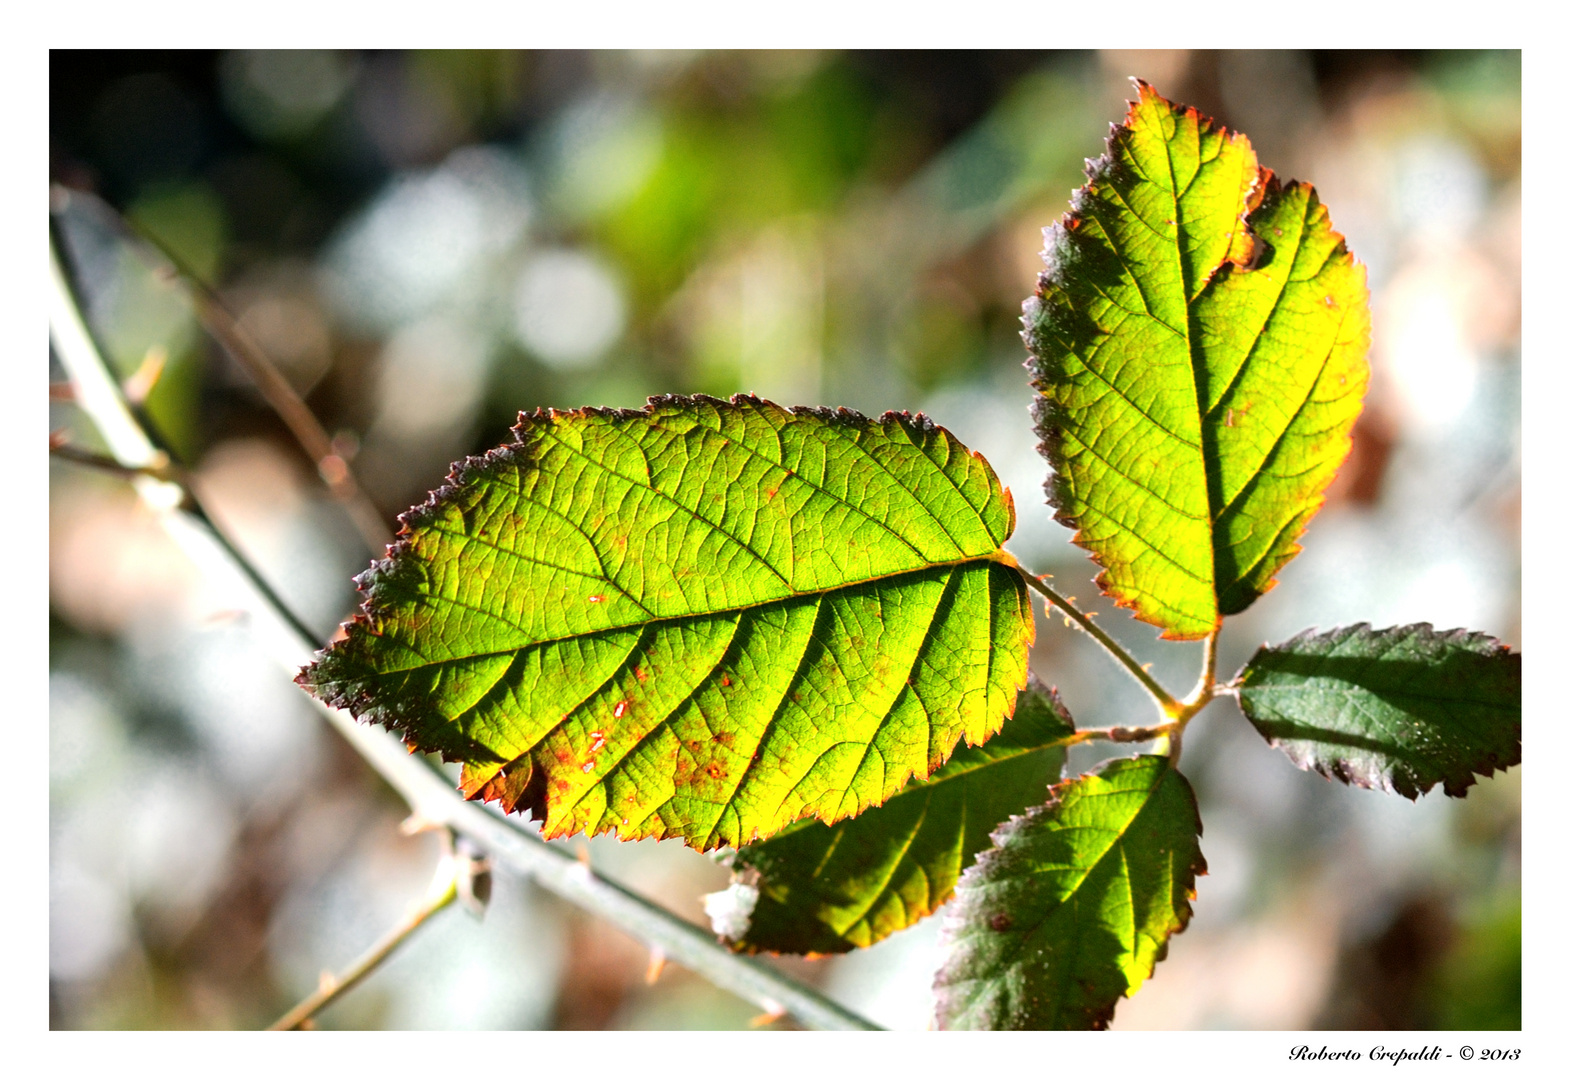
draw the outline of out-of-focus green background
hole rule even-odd
[[[786,403],[925,411],[987,456],[1016,496],[1015,554],[1088,602],[1093,568],[1043,504],[1017,316],[1039,268],[1040,229],[1059,216],[1137,77],[1249,134],[1266,166],[1314,183],[1369,274],[1375,321],[1372,388],[1352,457],[1279,586],[1224,631],[1222,668],[1230,674],[1255,647],[1315,624],[1434,622],[1520,641],[1520,55],[1516,53],[1122,52],[55,53],[50,54],[51,179],[102,196],[204,277],[306,396],[388,520],[441,481],[450,460],[504,441],[519,409],[640,404],[648,394],[753,391]],[[52,1027],[260,1027],[377,939],[422,894],[438,845],[398,832],[403,805],[336,739],[118,481],[53,462],[50,507],[50,998]],[[1210,875],[1200,880],[1194,921],[1144,990],[1120,1007],[1115,1028],[1512,1027],[1520,1026],[1520,769],[1482,782],[1462,801],[1352,791],[1289,766],[1223,701],[1194,723],[1183,757],[1201,800]],[[324,638],[355,604],[350,578],[372,557],[246,378],[200,329],[178,290],[153,276],[99,221],[69,207],[56,224],[95,330],[126,377],[166,359],[147,407],[221,519]],[[745,1028],[757,1010],[674,967],[649,985],[642,947],[519,879],[502,875],[483,923],[453,909],[320,1020],[328,1028]],[[882,1023],[925,1028],[937,919],[869,950],[783,966]],[[1142,693],[1079,635],[1041,618],[1033,663],[1085,725],[1148,720]],[[594,865],[695,920],[727,872],[678,844],[588,842]],[[1100,601],[1101,621],[1173,687],[1188,687],[1199,659]],[[96,437],[69,400],[51,400],[51,426],[90,448]]]

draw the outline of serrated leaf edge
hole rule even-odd
[[[1074,721],[1058,692],[1057,687],[1046,684],[1034,672],[1029,674],[1026,688],[1019,693],[1036,692],[1045,698],[1054,715],[1069,727],[1069,732],[1062,738],[1020,751],[1009,759],[1068,745],[1073,742]],[[730,887],[741,885],[757,890],[761,896],[769,880],[765,868],[742,858],[746,848],[730,852],[725,858],[725,864],[732,872]],[[922,788],[929,790],[955,780],[959,780],[998,762],[994,761],[984,762],[964,771],[941,777],[930,776],[922,780],[911,779],[908,787],[898,792],[883,804]],[[753,955],[762,954],[774,956],[791,955],[803,955],[813,958],[823,954],[815,953],[800,954],[770,949],[747,942],[744,936],[736,938],[721,936],[720,940],[734,951]],[[908,920],[905,929],[933,914],[953,897],[963,876],[971,867],[966,865],[951,887]],[[781,838],[789,831],[822,822],[815,819],[803,819],[779,831],[762,843]],[[853,946],[857,948],[869,947],[888,937],[887,933],[872,940],[865,946]],[[844,818],[830,828],[846,824],[855,818]],[[988,836],[996,841],[997,828]],[[1011,815],[1001,826],[1019,815]],[[877,895],[867,910],[877,901]],[[992,849],[984,849],[978,856]],[[1017,699],[1015,711],[1019,711]],[[878,807],[871,807],[866,813]],[[907,912],[912,910],[908,904]]]
[[[1075,257],[1070,237],[1080,227],[1082,202],[1087,188],[1107,176],[1116,166],[1114,140],[1128,127],[1138,103],[1130,100],[1123,124],[1111,124],[1104,154],[1085,161],[1086,184],[1072,192],[1070,212],[1044,229],[1043,271],[1039,273],[1035,293],[1023,303],[1021,336],[1029,355],[1024,364],[1037,391],[1030,405],[1030,415],[1041,437],[1036,450],[1049,464],[1050,473],[1043,483],[1046,504],[1054,509],[1054,520],[1074,531],[1070,541],[1085,551],[1099,569],[1094,581],[1100,592],[1140,620],[1162,628],[1161,638],[1171,640],[1199,640],[1207,633],[1176,633],[1157,616],[1143,611],[1140,594],[1118,588],[1107,565],[1096,551],[1081,541],[1080,521],[1065,509],[1063,437],[1066,410],[1043,391],[1045,361],[1034,352],[1031,329],[1051,287],[1062,285],[1061,264]],[[1318,199],[1313,183],[1291,179],[1284,186],[1272,169],[1257,163],[1257,172],[1239,217],[1240,237],[1249,240],[1247,250],[1233,249],[1212,269],[1196,293],[1197,298],[1218,274],[1237,266],[1250,270],[1266,242],[1254,232],[1249,220],[1269,195],[1284,195],[1301,189]],[[1326,491],[1347,460],[1345,450],[1341,461],[1306,505],[1279,568],[1303,550],[1299,542],[1309,522],[1324,505]],[[1192,106],[1166,102],[1187,117],[1194,116],[1198,125],[1232,141],[1241,140],[1253,151],[1248,135],[1224,126]],[[1327,211],[1327,231],[1337,240],[1331,258],[1345,253],[1356,267],[1363,265],[1347,247],[1345,235],[1335,229]],[[1149,94],[1165,102],[1148,82],[1132,77],[1140,97]],[[1214,632],[1230,613],[1221,610],[1221,595],[1217,593],[1217,617],[1210,631]],[[1272,590],[1279,581],[1274,573],[1257,592],[1255,599]]]
[[[1340,761],[1311,760],[1288,744],[1294,741],[1261,735],[1269,746],[1280,751],[1297,768],[1349,786],[1397,795],[1415,802],[1439,785],[1448,797],[1465,798],[1467,789],[1483,779],[1521,764],[1521,721],[1519,715],[1514,727],[1516,754],[1504,761],[1488,760],[1469,770],[1466,779],[1454,785],[1450,779],[1437,780],[1423,786],[1395,784],[1389,775],[1369,776],[1346,770]],[[1510,645],[1491,635],[1459,627],[1437,632],[1429,621],[1374,629],[1367,620],[1356,623],[1336,626],[1324,631],[1313,625],[1274,646],[1264,642],[1235,675],[1229,685],[1235,688],[1243,712],[1242,691],[1249,685],[1248,679],[1256,659],[1264,653],[1285,651],[1292,646],[1316,639],[1326,640],[1343,633],[1367,638],[1404,631],[1426,634],[1438,642],[1490,645],[1490,656],[1521,656]]]

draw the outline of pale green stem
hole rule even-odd
[[[428,900],[354,962],[342,975],[325,976],[318,988],[267,1029],[271,1031],[297,1030],[321,1010],[346,993],[372,972],[423,924],[432,916],[452,903],[458,897],[458,875],[455,871],[455,860],[447,856],[441,863]]]
[[[789,1012],[808,1027],[829,1030],[876,1030],[878,1026],[755,958],[735,954],[719,944],[713,935],[600,875],[576,857],[510,820],[464,800],[451,781],[405,748],[392,733],[359,722],[313,697],[309,699],[370,766],[401,794],[418,816],[467,836],[493,857],[550,891],[621,928],[650,947],[770,1013]],[[162,459],[145,431],[133,416],[86,327],[51,244],[50,332],[57,351],[76,388],[76,399],[105,438],[115,461],[136,473],[130,480],[167,531],[199,568],[236,589],[256,617],[253,624],[292,676],[319,646],[310,633],[210,519],[202,518],[181,485],[146,473]]]
[[[1161,740],[1171,735],[1177,728],[1177,722],[1170,722],[1165,724],[1147,727],[1122,727],[1080,729],[1053,745],[1069,745],[1093,741],[1106,741],[1118,743],[1131,743]]]
[[[1166,752],[1175,764],[1181,753],[1181,743],[1183,731],[1191,719],[1206,707],[1218,692],[1215,676],[1220,629],[1219,625],[1205,640],[1202,672],[1195,687],[1185,699],[1179,712],[1174,719],[1172,730],[1164,745],[1159,744],[1159,752]]]
[[[1051,587],[1040,577],[1018,563],[1014,563],[1029,586],[1041,594],[1050,604],[1059,608],[1067,619],[1071,620],[1101,645],[1112,658],[1128,670],[1154,698],[1164,715],[1176,719],[1186,707],[1152,677],[1137,660],[1112,638],[1092,622],[1089,617]]]

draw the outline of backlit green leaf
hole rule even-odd
[[[1047,232],[1046,270],[1023,319],[1037,389],[1036,417],[1043,450],[1054,470],[1047,489],[1061,521],[1077,529],[1075,539],[1104,567],[1097,583],[1120,604],[1176,639],[1200,638],[1273,586],[1275,572],[1299,550],[1296,541],[1346,454],[1367,381],[1369,326],[1366,280],[1309,184],[1279,185],[1241,134],[1229,133],[1192,109],[1170,104],[1142,82],[1124,124],[1114,129],[1105,155],[1088,165],[1088,183],[1075,193],[1070,214]]]
[[[1393,791],[1414,800],[1440,782],[1446,794],[1460,798],[1479,776],[1521,763],[1521,657],[1490,636],[1459,630],[1436,633],[1429,623],[1375,630],[1362,623],[1317,634],[1306,631],[1279,646],[1260,648],[1240,674],[1239,702],[1250,723],[1300,767],[1359,786]]]
[[[1052,801],[1004,824],[994,834],[995,848],[982,853],[960,880],[955,907],[945,920],[941,941],[951,946],[935,980],[937,1026],[952,1029],[1099,1029],[1107,1026],[1119,998],[1135,993],[1166,952],[1168,939],[1188,924],[1195,877],[1206,870],[1198,845],[1200,823],[1193,792],[1166,756],[1143,756],[1112,760],[1094,772],[1055,787]]]
[[[400,542],[361,579],[365,610],[301,678],[319,697],[400,731],[411,746],[463,760],[465,793],[532,811],[547,836],[614,831],[624,838],[679,836],[700,849],[749,843],[805,816],[835,821],[874,806],[943,764],[960,739],[980,745],[1008,718],[1025,677],[1032,622],[1022,578],[1000,546],[1013,530],[1013,506],[987,463],[923,417],[889,414],[875,421],[849,411],[790,410],[753,398],[655,398],[646,410],[551,412],[522,417],[513,443],[459,465],[446,486],[406,516]]]
[[[975,855],[992,844],[988,834],[1002,821],[1038,802],[1062,771],[1066,741],[1074,725],[1055,692],[1033,678],[1003,729],[983,747],[960,748],[944,767],[925,780],[913,780],[887,803],[832,826],[814,821],[798,822],[767,840],[740,849],[730,861],[737,883],[758,893],[747,931],[732,943],[738,950],[789,953],[836,953],[872,944],[932,913],[952,895],[957,878]]]

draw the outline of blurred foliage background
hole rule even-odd
[[[1490,632],[1520,648],[1520,54],[1453,52],[778,52],[54,53],[50,73],[51,179],[104,198],[207,281],[306,397],[388,520],[440,482],[451,460],[504,441],[519,409],[641,404],[648,394],[753,391],[782,402],[925,411],[986,455],[1016,496],[1015,552],[1068,593],[1094,597],[1093,567],[1043,505],[1017,316],[1039,268],[1040,228],[1059,217],[1138,76],[1250,135],[1265,165],[1315,184],[1371,277],[1375,378],[1351,459],[1276,590],[1223,633],[1223,669],[1311,624],[1429,622]],[[52,461],[50,513],[50,1002],[53,1027],[261,1027],[360,952],[421,896],[438,844],[398,832],[403,805],[335,738],[115,479]],[[1520,769],[1481,782],[1464,801],[1354,791],[1291,768],[1222,701],[1192,727],[1184,762],[1201,798],[1210,875],[1200,880],[1194,921],[1144,990],[1120,1008],[1114,1028],[1520,1027]],[[95,330],[127,380],[159,372],[146,407],[223,522],[325,639],[356,603],[350,579],[372,556],[242,371],[204,333],[178,287],[151,273],[101,221],[67,203],[55,225]],[[672,967],[651,984],[641,946],[505,874],[483,923],[446,911],[369,981],[320,1017],[328,1028],[723,1028],[759,1023],[753,1008]],[[937,919],[854,956],[781,964],[883,1024],[925,1028]],[[1033,663],[1085,724],[1140,723],[1149,708],[1138,689],[1081,636],[1041,618]],[[587,842],[594,865],[695,920],[727,872],[678,844]],[[1188,687],[1199,657],[1101,603],[1101,621],[1173,687]],[[51,394],[51,428],[90,448],[97,437],[69,400]]]

